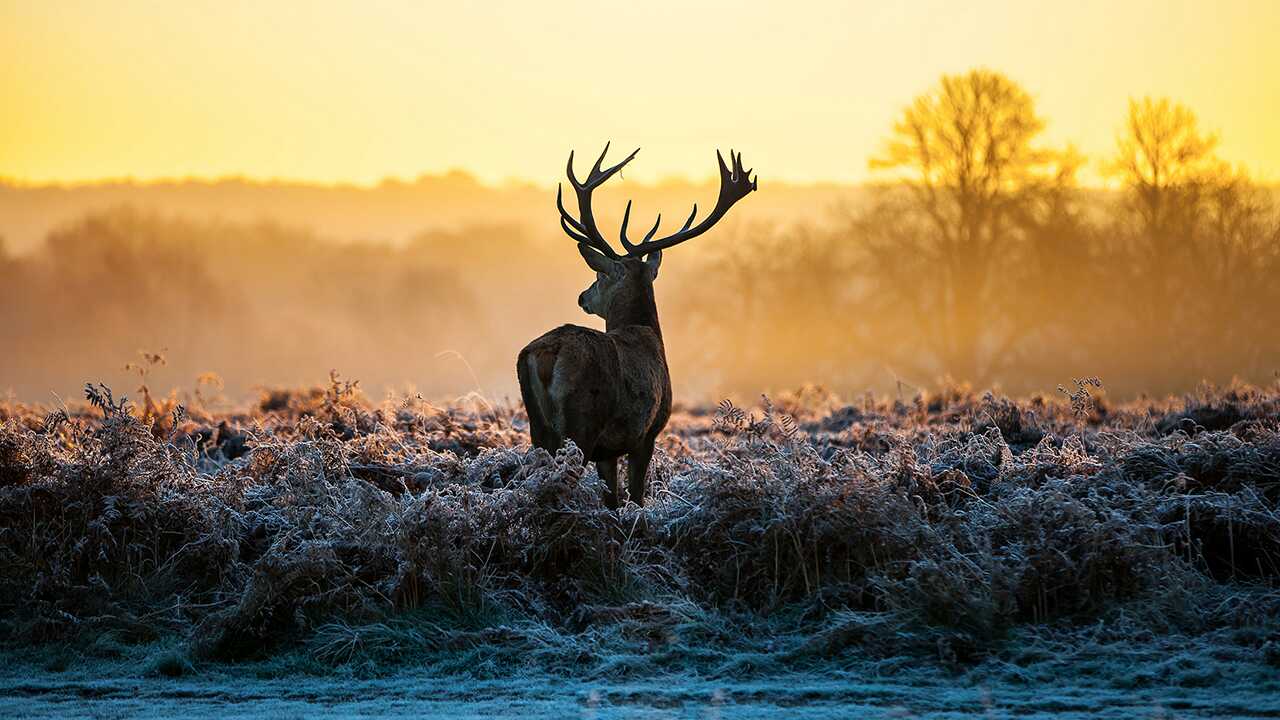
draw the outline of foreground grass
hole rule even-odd
[[[327,389],[269,392],[255,408],[229,412],[152,402],[132,410],[99,387],[88,394],[93,407],[54,412],[15,405],[0,406],[0,637],[11,660],[56,673],[86,662],[114,662],[136,675],[170,677],[230,667],[262,678],[339,673],[374,677],[409,666],[480,679],[526,673],[619,679],[667,675],[745,678],[780,672],[865,675],[927,666],[946,673],[995,673],[1023,683],[1120,652],[1145,670],[1118,670],[1111,660],[1096,661],[1111,682],[1211,685],[1223,678],[1256,685],[1280,662],[1280,397],[1274,389],[1235,387],[1174,400],[1113,406],[1093,402],[1079,386],[1074,407],[1045,397],[1016,400],[955,390],[906,403],[867,400],[850,404],[812,389],[754,408],[679,408],[654,460],[649,503],[612,512],[601,506],[599,481],[573,446],[553,455],[529,448],[524,418],[515,407],[433,406],[411,397],[372,404],[338,381]]]
[[[1003,652],[958,668],[918,660],[866,661],[855,665],[744,677],[688,672],[633,677],[604,675],[563,677],[515,669],[496,678],[460,677],[430,664],[369,673],[362,664],[284,672],[280,660],[206,665],[197,673],[154,673],[155,664],[142,647],[114,660],[86,658],[54,670],[23,662],[8,664],[0,673],[0,715],[18,717],[377,717],[381,716],[659,718],[752,718],[937,717],[941,718],[1202,717],[1273,717],[1280,713],[1280,681],[1274,670],[1223,638],[1164,637],[1145,643],[1075,635],[1066,644],[1016,631],[1007,645],[1023,647],[1018,653]]]

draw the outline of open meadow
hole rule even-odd
[[[8,709],[68,708],[61,702],[99,696],[123,715],[177,695],[220,715],[239,693],[266,693],[272,678],[314,678],[277,699],[292,713],[329,702],[356,702],[350,687],[384,688],[381,702],[460,710],[528,702],[531,715],[583,711],[666,717],[730,705],[743,714],[798,702],[795,687],[808,688],[812,717],[853,703],[927,711],[1048,713],[1104,706],[1208,712],[1230,696],[1238,713],[1274,714],[1280,656],[1280,436],[1277,387],[1208,388],[1170,401],[1107,402],[1087,380],[1052,397],[1013,399],[955,389],[898,400],[841,399],[812,387],[753,406],[678,406],[654,456],[649,504],[604,509],[598,477],[573,446],[554,454],[530,447],[522,410],[475,397],[454,406],[432,405],[410,395],[373,402],[336,376],[326,388],[268,391],[250,408],[210,411],[194,393],[129,404],[89,387],[90,404],[54,411],[11,403],[0,407],[0,629],[9,655]],[[157,685],[128,679],[183,678]]]

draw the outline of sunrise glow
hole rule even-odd
[[[1206,128],[1222,133],[1221,155],[1266,180],[1280,177],[1280,84],[1273,79],[1280,66],[1280,2],[1097,2],[800,2],[783,15],[772,2],[387,2],[66,2],[6,2],[0,5],[0,177],[36,182],[229,176],[363,183],[462,168],[491,183],[515,177],[548,184],[556,178],[568,148],[595,148],[608,139],[646,149],[631,177],[649,181],[671,175],[710,176],[709,148],[739,146],[771,179],[859,181],[899,109],[943,74],[985,66],[1005,73],[1030,90],[1048,124],[1046,138],[1098,156],[1110,152],[1130,96],[1171,96],[1196,110]]]

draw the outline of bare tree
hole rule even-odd
[[[1216,154],[1217,135],[1202,131],[1193,110],[1166,98],[1131,100],[1124,126],[1117,137],[1117,152],[1105,168],[1124,185],[1124,205],[1113,235],[1126,239],[1112,264],[1119,274],[1110,285],[1123,293],[1129,324],[1119,330],[1140,339],[1160,357],[1176,358],[1176,364],[1150,370],[1168,376],[1155,381],[1170,386],[1189,371],[1202,377],[1227,379],[1234,373],[1261,374],[1274,358],[1276,314],[1274,283],[1278,245],[1276,214],[1272,198],[1241,169],[1234,169]]]
[[[1117,153],[1107,167],[1110,173],[1121,178],[1129,191],[1130,206],[1139,218],[1144,232],[1151,243],[1160,244],[1160,239],[1187,234],[1194,223],[1195,209],[1207,189],[1222,172],[1224,163],[1214,154],[1219,139],[1215,135],[1201,133],[1195,114],[1185,106],[1165,98],[1157,99],[1147,97],[1140,100],[1131,98],[1124,127],[1117,137]]]
[[[1004,74],[978,69],[963,75],[944,76],[938,85],[903,110],[873,167],[898,181],[885,189],[880,203],[861,221],[858,234],[865,244],[868,275],[874,279],[873,295],[881,300],[882,310],[877,316],[886,322],[912,323],[915,344],[894,349],[894,362],[915,373],[951,372],[961,379],[985,384],[1010,362],[1014,348],[1034,329],[1035,316],[1015,312],[1018,299],[1008,286],[1039,225],[1063,212],[1062,195],[1072,187],[1080,161],[1074,151],[1048,149],[1036,143],[1044,127],[1030,95]]]

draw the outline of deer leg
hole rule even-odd
[[[640,506],[644,506],[646,488],[647,472],[651,459],[654,447],[654,440],[647,440],[628,454],[627,474],[628,478],[628,489],[630,500]]]
[[[529,425],[531,442],[534,447],[542,448],[554,454],[563,444],[563,440],[555,433],[554,429],[549,428],[540,415],[531,410],[529,414],[530,420]]]
[[[616,510],[618,506],[617,458],[612,459],[595,461],[598,474],[605,485],[605,489],[603,498],[606,506],[611,510]]]

